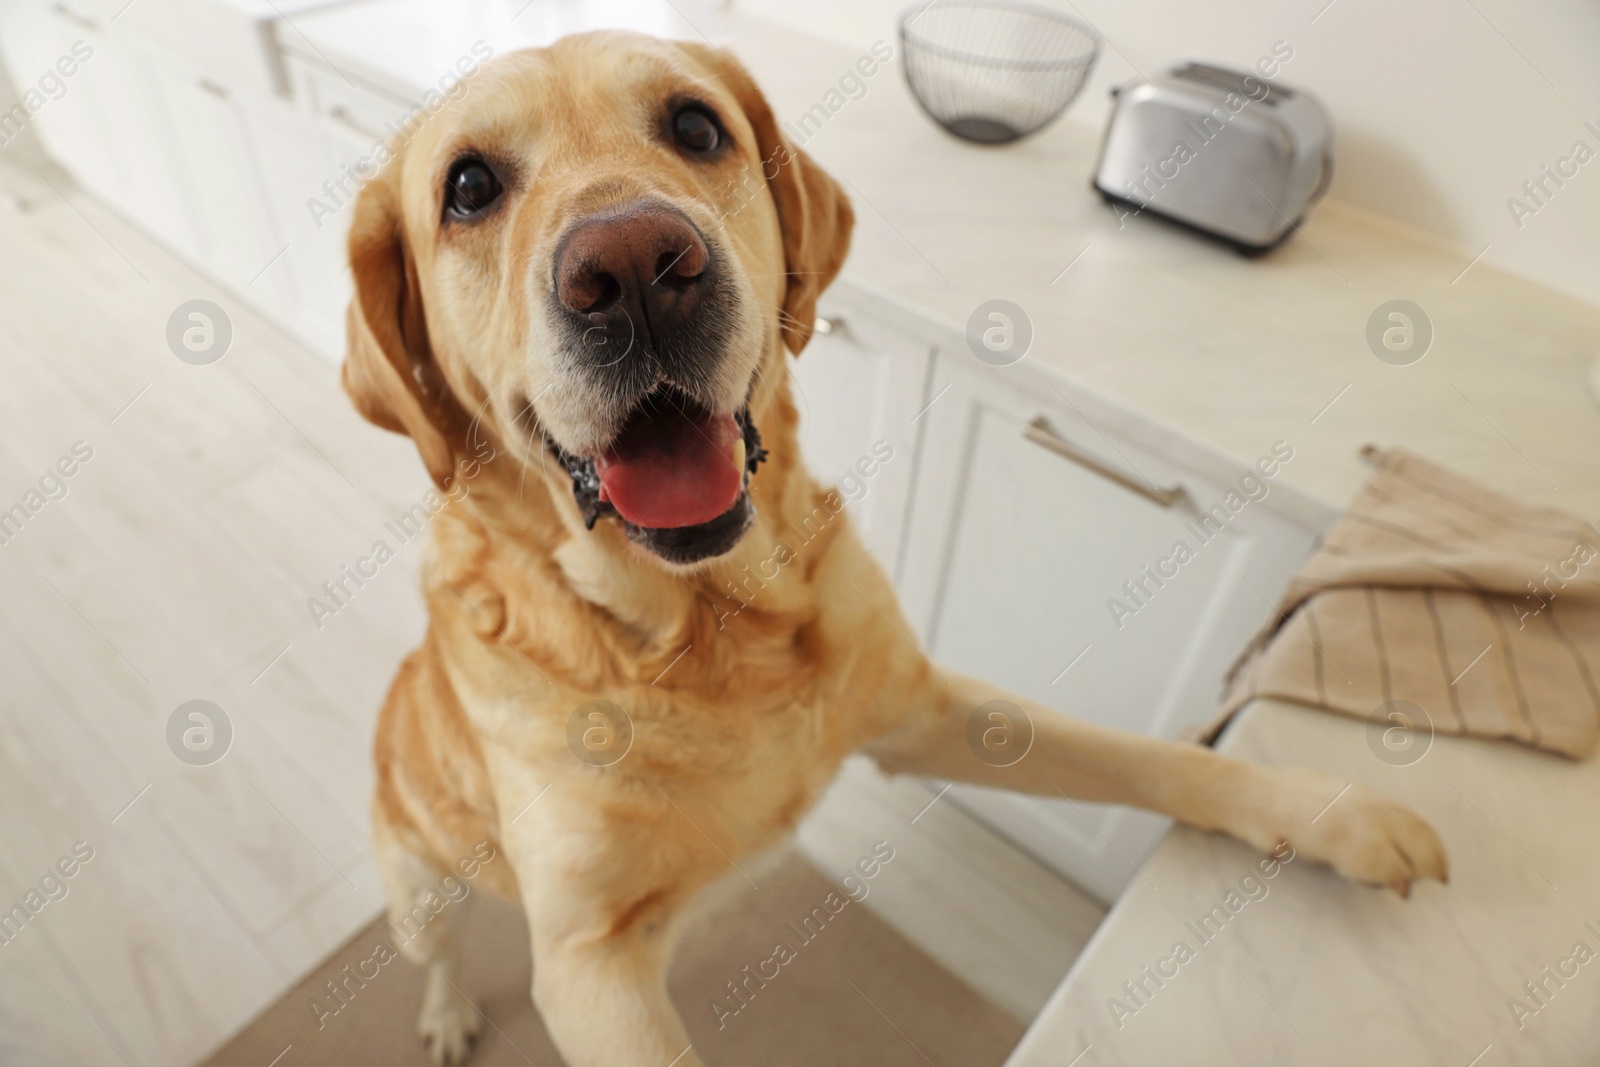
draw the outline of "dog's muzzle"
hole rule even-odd
[[[739,540],[754,515],[747,492],[748,479],[765,454],[746,406],[731,414],[716,398],[726,392],[725,371],[738,301],[732,287],[724,283],[716,250],[680,210],[664,202],[637,199],[579,219],[561,239],[554,255],[551,291],[552,316],[565,332],[566,371],[595,399],[595,426],[616,427],[606,442],[579,455],[550,444],[573,479],[576,500],[587,526],[611,514],[624,522],[630,538],[673,563],[690,563],[726,552]]]

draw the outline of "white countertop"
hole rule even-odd
[[[1248,709],[1219,748],[1262,763],[1316,766],[1402,799],[1433,824],[1450,852],[1451,884],[1420,883],[1406,902],[1387,890],[1355,886],[1308,862],[1289,862],[1205,944],[1189,927],[1256,869],[1260,856],[1247,846],[1185,828],[1176,828],[1150,857],[1008,1062],[1008,1067],[1225,1064],[1267,1067],[1399,1065],[1574,1067],[1594,1064],[1600,1039],[1600,955],[1578,969],[1538,1012],[1517,1018],[1506,1002],[1515,997],[1535,1006],[1521,986],[1570,955],[1579,940],[1600,954],[1600,855],[1589,845],[1600,819],[1600,761],[1578,763],[1507,743],[1437,735],[1429,752],[1411,766],[1393,767],[1372,758],[1361,723],[1319,711],[1263,701]],[[1176,975],[1151,991],[1142,1006],[1122,989],[1170,954],[1180,939],[1195,951],[1188,963],[1160,965]],[[1111,997],[1139,1010],[1113,1018]]]
[[[1330,201],[1314,208],[1302,234],[1266,258],[1251,260],[1151,219],[1119,219],[1089,188],[1101,132],[1066,119],[1018,145],[988,149],[957,141],[934,126],[913,102],[895,63],[868,80],[866,96],[846,102],[804,146],[849,186],[859,221],[846,276],[959,331],[977,303],[1000,296],[1024,307],[1037,337],[1025,363],[1048,368],[1245,461],[1284,438],[1298,449],[1284,480],[1329,508],[1341,508],[1367,476],[1357,451],[1365,442],[1403,443],[1506,491],[1600,519],[1600,411],[1585,380],[1600,351],[1600,308],[1471,262],[1475,252],[1442,248],[1384,220]],[[518,15],[526,0],[370,0],[297,16],[282,45],[392,89],[427,86],[477,39],[501,54],[589,26],[624,25],[719,43],[739,56],[765,88],[780,120],[793,122],[824,97],[858,57],[850,49],[752,19],[699,8],[690,2],[541,0]],[[1366,319],[1380,304],[1398,297],[1419,303],[1433,320],[1437,336],[1427,357],[1407,368],[1381,363],[1365,346]]]

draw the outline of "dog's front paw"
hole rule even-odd
[[[1350,880],[1388,887],[1408,898],[1412,881],[1428,878],[1448,882],[1448,861],[1442,842],[1429,824],[1406,807],[1359,784],[1347,783],[1318,771],[1294,770],[1283,772],[1294,781],[1275,818],[1273,836],[1290,844],[1299,854],[1325,863]]]
[[[447,982],[430,982],[425,993],[423,1006],[418,1018],[417,1029],[427,1048],[430,1059],[437,1067],[459,1067],[466,1062],[481,1031],[481,1015],[473,1003]]]

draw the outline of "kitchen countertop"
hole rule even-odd
[[[1437,828],[1450,854],[1451,883],[1418,883],[1409,899],[1345,882],[1325,868],[1290,861],[1272,879],[1259,879],[1260,855],[1245,845],[1182,827],[1173,830],[1141,869],[1013,1055],[1007,1067],[1236,1064],[1287,1067],[1402,1065],[1572,1067],[1594,1064],[1600,1038],[1600,962],[1562,964],[1580,941],[1600,954],[1600,856],[1588,843],[1600,821],[1600,760],[1578,763],[1512,744],[1438,735],[1425,755],[1410,766],[1392,766],[1372,757],[1362,723],[1320,711],[1263,700],[1245,711],[1219,748],[1254,762],[1317,766],[1405,801]],[[1259,880],[1235,915],[1203,943],[1191,927],[1252,872]],[[1522,987],[1546,966],[1577,972],[1538,1007]],[[1180,940],[1194,952],[1186,963],[1163,963]],[[1142,975],[1145,966],[1175,974],[1158,987]],[[1145,981],[1142,1005],[1122,989],[1128,981]],[[1516,997],[1531,1010],[1519,1017],[1507,1004]],[[1131,1009],[1113,1012],[1112,997]]]
[[[1302,230],[1272,255],[1250,260],[1150,219],[1122,219],[1088,190],[1100,132],[1067,120],[1020,144],[992,150],[959,143],[932,126],[911,101],[897,68],[883,68],[803,145],[852,192],[859,224],[845,280],[959,336],[969,310],[994,297],[1021,304],[1036,330],[1029,357],[998,375],[1052,375],[1242,463],[1282,438],[1297,448],[1282,480],[1329,515],[1342,508],[1370,473],[1358,454],[1364,443],[1403,444],[1513,495],[1600,519],[1600,412],[1585,382],[1600,349],[1600,309],[1487,267],[1473,256],[1331,200],[1316,207]],[[1410,901],[1347,883],[1309,863],[1292,863],[1119,1028],[1106,1003],[1168,953],[1194,922],[1260,861],[1246,846],[1179,828],[1153,853],[1013,1056],[1013,1067],[1114,1064],[1578,1064],[1600,1047],[1600,963],[1584,967],[1519,1029],[1507,1002],[1547,964],[1555,968],[1580,939],[1600,952],[1600,859],[1567,832],[1600,826],[1600,762],[1575,763],[1505,743],[1440,736],[1420,762],[1397,768],[1373,758],[1363,722],[1264,701],[1241,713],[1220,747],[1249,760],[1318,766],[1406,800],[1439,830],[1451,854],[1453,884],[1417,886]],[[710,39],[740,56],[769,94],[780,120],[798,121],[855,62],[857,52],[744,18],[673,4],[624,18],[613,5],[556,4],[561,19],[538,26],[511,19],[523,0],[480,0],[447,8],[405,0],[373,0],[300,17],[283,46],[398,92],[426,84],[479,38],[501,53],[587,23],[655,19],[666,32]],[[1403,368],[1377,360],[1363,339],[1369,314],[1396,297],[1422,305],[1437,333],[1427,357]]]
[[[1022,306],[1035,328],[1034,347],[1013,373],[1044,368],[1245,463],[1282,438],[1298,450],[1282,481],[1331,511],[1343,507],[1369,473],[1357,454],[1366,442],[1402,443],[1512,494],[1600,519],[1600,461],[1576,442],[1600,438],[1600,412],[1586,379],[1600,351],[1600,309],[1472,261],[1477,250],[1451,249],[1386,220],[1330,200],[1315,207],[1301,232],[1269,256],[1253,260],[1149,218],[1123,219],[1088,189],[1101,131],[1067,119],[1012,147],[984,148],[957,141],[930,123],[911,98],[895,62],[866,80],[865,95],[845,102],[803,146],[848,186],[859,220],[844,278],[959,333],[972,308],[996,297]],[[501,54],[589,26],[624,25],[718,44],[740,57],[766,91],[780,120],[795,123],[849,72],[858,52],[754,19],[700,8],[686,0],[540,3],[518,15],[526,0],[368,0],[297,16],[279,41],[308,62],[331,62],[348,74],[414,97],[479,39]],[[1422,361],[1400,368],[1377,360],[1365,343],[1366,320],[1379,305],[1400,297],[1422,306],[1437,334]]]

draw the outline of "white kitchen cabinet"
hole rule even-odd
[[[326,120],[276,109],[273,113],[259,116],[251,123],[267,182],[270,210],[287,249],[281,261],[269,273],[281,272],[295,290],[292,304],[285,317],[290,328],[327,359],[336,362],[344,357],[344,316],[353,288],[347,264],[346,241],[353,212],[349,202],[338,206],[331,214],[313,213],[307,201],[329,202],[321,187],[324,182],[339,177],[340,167],[369,149],[353,135]]]
[[[324,118],[287,112],[260,119],[254,124],[264,170],[268,176],[269,207],[288,247],[280,267],[296,289],[288,318],[291,328],[327,359],[336,362],[344,358],[344,315],[353,290],[347,263],[346,240],[354,209],[348,201],[338,204],[331,213],[313,211],[310,203],[331,204],[321,185],[340,176],[340,169],[370,149],[350,132]]]
[[[7,109],[26,99],[30,89],[46,95],[39,81],[49,71],[60,75],[55,65],[63,55],[75,60],[77,67],[60,99],[50,100],[25,120],[33,128],[48,153],[100,196],[121,192],[122,176],[114,149],[114,133],[104,106],[111,65],[98,23],[64,5],[54,9],[35,2],[0,6],[0,50],[20,101],[4,101]],[[8,138],[18,133],[20,119],[13,110],[0,111],[0,135]],[[82,41],[75,56],[72,45]]]
[[[994,681],[1066,714],[1152,736],[1173,737],[1214,713],[1227,667],[1272,610],[1270,603],[1307,553],[1316,533],[1275,509],[1271,479],[1265,498],[1201,529],[1200,513],[1222,503],[1248,466],[1226,474],[1213,462],[1194,470],[1179,447],[1142,448],[1128,432],[1130,413],[1105,411],[1105,402],[1044,379],[943,354],[935,360],[924,436],[901,583],[904,607],[934,657],[951,668]],[[1113,900],[1168,825],[1150,813],[957,786],[952,797],[1099,897]],[[1183,492],[1164,504],[1132,487]],[[1193,556],[1180,566],[1173,551],[1182,541]],[[1135,600],[1123,583],[1143,584]],[[1112,612],[1114,598],[1133,611]]]
[[[188,206],[197,232],[199,258],[215,276],[247,297],[278,312],[288,296],[284,273],[267,270],[284,246],[268,211],[264,175],[251,129],[247,105],[233,86],[185,66],[176,54],[151,49],[158,59],[163,101],[173,126],[176,155],[186,181]]]
[[[320,64],[291,53],[285,58],[293,107],[277,107],[253,120],[271,211],[288,247],[283,263],[297,290],[291,317],[294,330],[327,358],[337,362],[344,356],[345,312],[354,289],[347,265],[346,240],[353,215],[354,194],[362,183],[358,164],[368,161],[367,176],[385,146],[411,106],[399,97],[372,86],[348,80]]]
[[[906,511],[914,478],[924,384],[931,358],[931,344],[871,309],[871,301],[842,286],[820,304],[820,328],[802,354],[790,363],[794,399],[800,415],[801,450],[810,471],[822,484],[837,486],[865,544],[892,577],[897,574]]]
[[[21,91],[30,87],[79,41],[91,53],[65,81],[66,91],[29,117],[47,152],[86,189],[248,301],[335,359],[342,351],[342,317],[349,290],[343,266],[346,211],[326,229],[313,226],[305,204],[325,179],[338,177],[340,163],[370,151],[370,141],[334,128],[273,95],[283,79],[281,57],[258,31],[265,23],[245,10],[215,5],[162,5],[122,19],[125,3],[108,6],[98,0],[23,0],[0,8],[0,47]],[[179,7],[196,11],[228,31],[196,36]]]
[[[60,87],[54,96],[44,87],[45,102],[28,119],[48,153],[66,168],[83,187],[184,255],[193,255],[195,234],[185,207],[185,173],[172,151],[172,126],[163,111],[158,68],[139,41],[113,29],[99,7],[79,0],[49,4],[27,0],[6,7],[0,22],[0,44],[19,93],[40,89],[41,79],[53,73]],[[68,57],[73,74],[62,76],[58,62]]]

